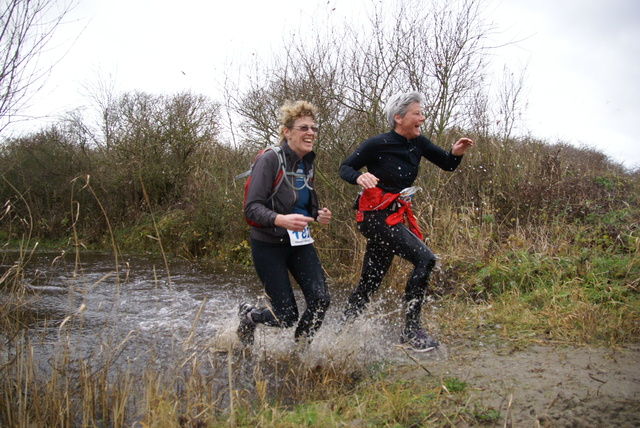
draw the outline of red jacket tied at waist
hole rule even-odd
[[[387,217],[385,221],[387,225],[392,226],[404,221],[405,217],[410,231],[416,235],[420,239],[422,239],[422,235],[417,224],[417,222],[411,210],[411,201],[400,198],[400,193],[386,193],[378,187],[363,190],[359,198],[358,205],[358,210],[356,214],[356,221],[360,222],[364,219],[363,211],[381,210],[389,207],[394,202],[398,202],[398,209]]]

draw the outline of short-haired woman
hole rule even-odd
[[[452,171],[457,168],[466,149],[474,144],[469,138],[462,138],[456,142],[450,152],[446,152],[421,134],[421,126],[425,120],[422,110],[425,100],[421,93],[414,92],[394,94],[387,102],[385,110],[391,131],[367,139],[341,163],[338,176],[350,183],[359,185],[362,189],[358,202],[356,217],[359,230],[367,240],[361,276],[357,286],[348,299],[345,311],[346,319],[354,318],[362,312],[372,295],[379,287],[392,262],[395,254],[409,261],[415,266],[405,286],[405,326],[401,333],[401,341],[420,351],[428,351],[438,346],[438,342],[428,335],[421,327],[421,310],[430,274],[436,262],[436,257],[424,243],[411,209],[412,186],[417,176],[419,164],[423,157],[443,170]],[[360,172],[365,167],[367,172]]]

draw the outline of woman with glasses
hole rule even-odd
[[[252,225],[250,233],[252,256],[255,269],[269,299],[269,307],[259,307],[246,303],[241,304],[239,308],[240,323],[236,334],[245,346],[253,343],[256,324],[280,327],[291,327],[297,324],[294,335],[296,341],[310,341],[321,325],[330,302],[328,290],[322,268],[314,247],[308,223],[315,221],[326,226],[331,218],[331,212],[326,208],[320,209],[314,186],[313,174],[315,154],[312,150],[318,131],[315,122],[317,107],[305,101],[287,102],[280,109],[280,145],[276,149],[266,151],[257,158],[253,166],[245,202],[245,217]],[[300,318],[290,279],[289,272],[299,285],[306,301],[306,309]],[[281,177],[282,182],[275,186],[276,177],[281,170],[285,172]]]
[[[390,267],[395,254],[409,261],[415,266],[405,286],[405,326],[401,333],[401,341],[418,351],[428,351],[438,346],[438,342],[430,337],[421,327],[420,315],[430,273],[436,262],[436,257],[424,243],[416,221],[411,210],[411,197],[419,188],[412,187],[417,175],[421,159],[425,158],[443,170],[452,171],[457,168],[466,149],[474,144],[469,138],[462,138],[456,142],[450,152],[446,152],[421,134],[421,126],[425,120],[422,110],[425,100],[419,92],[397,93],[389,99],[385,107],[385,112],[391,131],[367,139],[349,156],[343,161],[339,169],[339,176],[349,183],[359,185],[362,189],[357,202],[356,220],[360,231],[367,240],[361,276],[358,285],[349,297],[344,314],[346,319],[353,319],[362,312]]]

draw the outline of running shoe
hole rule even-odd
[[[245,346],[249,346],[253,344],[254,340],[254,333],[256,328],[256,324],[253,320],[251,316],[252,311],[258,308],[248,303],[243,303],[239,305],[238,311],[238,315],[240,319],[239,325],[237,331],[237,335],[241,343]]]
[[[410,346],[414,351],[421,352],[427,352],[432,350],[438,347],[439,343],[434,339],[429,336],[423,329],[419,328],[420,329],[412,330],[404,329],[401,334],[401,342]]]

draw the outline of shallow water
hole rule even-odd
[[[235,333],[238,324],[237,305],[245,300],[257,304],[262,298],[262,288],[252,267],[247,267],[171,259],[167,263],[159,256],[122,256],[117,259],[111,254],[85,252],[81,254],[39,253],[33,256],[24,268],[28,291],[35,297],[29,307],[37,316],[37,321],[29,325],[27,336],[34,347],[35,358],[44,370],[48,371],[60,364],[76,361],[97,366],[107,364],[114,368],[138,371],[149,368],[174,366],[196,355],[206,358],[239,349]],[[350,369],[381,361],[410,360],[396,346],[402,321],[401,294],[383,287],[365,315],[352,324],[344,326],[338,320],[349,290],[339,290],[329,281],[332,304],[322,328],[310,345],[301,348],[293,342],[293,329],[280,329],[258,326],[252,351],[254,360],[286,359],[293,351],[305,363],[311,366],[330,364]],[[3,266],[10,266],[17,256],[5,252]],[[299,308],[304,309],[302,294],[296,290]],[[444,352],[430,353],[429,358],[443,358]]]

